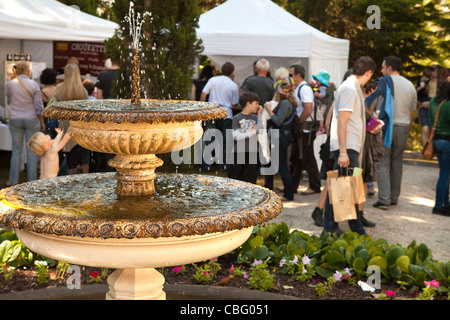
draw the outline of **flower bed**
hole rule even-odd
[[[297,230],[291,231],[285,223],[276,224],[272,223],[254,228],[252,235],[242,246],[226,255],[200,263],[160,269],[169,284],[188,284],[236,287],[270,292],[310,299],[448,299],[448,287],[450,280],[450,261],[445,263],[432,259],[431,252],[425,244],[416,245],[415,240],[405,248],[389,244],[383,239],[373,239],[350,232],[339,237],[325,233],[318,236],[311,236]],[[16,291],[48,286],[67,285],[71,280],[72,270],[67,270],[68,264],[51,260],[33,253],[17,240],[14,232],[6,229],[0,229],[0,292]],[[102,282],[112,270],[81,267],[81,285]]]

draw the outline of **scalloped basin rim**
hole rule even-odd
[[[79,100],[56,102],[46,107],[42,113],[43,117],[54,119],[91,122],[95,121],[103,123],[107,122],[124,123],[128,122],[133,123],[145,122],[146,123],[200,121],[204,121],[225,118],[227,115],[227,111],[217,104],[207,102],[203,102],[183,100],[164,100],[142,99],[140,104],[133,104],[130,99],[101,99],[97,100]]]
[[[226,178],[201,175],[158,174],[155,185],[160,189],[154,196],[122,199],[116,199],[114,173],[94,173],[37,180],[5,189],[0,192],[0,223],[20,229],[43,234],[99,238],[145,238],[176,237],[229,231],[258,225],[274,218],[282,212],[282,203],[278,196],[273,192],[260,186]],[[115,212],[123,214],[119,219]],[[52,201],[61,202],[55,206]],[[61,195],[69,199],[58,198]],[[86,196],[86,202],[81,201]],[[79,214],[79,210],[85,210]]]

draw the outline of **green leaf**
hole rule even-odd
[[[252,239],[250,241],[250,245],[252,249],[254,249],[258,247],[259,246],[263,245],[264,241],[263,237],[259,235],[257,236],[256,236]]]
[[[364,273],[364,269],[365,265],[363,259],[359,257],[358,257],[354,259],[353,264],[353,268],[356,272],[360,274]]]
[[[379,267],[381,269],[386,269],[387,267],[387,262],[385,258],[380,256],[373,256],[368,263],[369,267],[371,265],[375,265]]]
[[[423,263],[427,258],[429,258],[431,255],[430,251],[425,243],[421,243],[417,249],[418,255],[418,256]]]
[[[398,257],[395,263],[396,265],[400,267],[400,268],[403,273],[409,273],[410,271],[409,269],[410,261],[409,257],[405,255]]]
[[[415,273],[414,276],[416,283],[416,284],[421,286],[424,285],[424,281],[425,281],[427,277],[427,273],[424,271],[419,271]]]
[[[368,250],[364,248],[365,249],[362,249],[357,252],[356,257],[359,257],[363,259],[361,260],[363,260],[365,264],[367,264],[369,260],[369,254]]]
[[[346,249],[345,254],[345,258],[348,264],[351,265],[352,265],[354,258],[355,260],[354,248],[352,246],[348,246]]]
[[[276,259],[281,259],[282,257],[282,251],[274,244],[273,243],[270,247],[270,250],[273,252]]]
[[[334,272],[334,271],[328,268],[325,268],[321,266],[319,266],[314,269],[317,274],[326,279],[327,279],[332,276],[333,276]]]
[[[7,240],[4,240],[0,245],[0,260],[3,264],[4,263],[8,260],[9,253],[10,255],[11,245],[11,241]]]
[[[8,259],[8,262],[13,262],[19,255],[22,249],[22,247],[20,243],[16,243],[12,248],[11,250],[11,254]]]
[[[397,280],[400,279],[401,275],[401,270],[399,266],[394,264],[389,267],[389,270],[391,277]]]
[[[291,242],[291,243],[288,244],[286,248],[287,250],[288,255],[290,256],[294,254],[300,250],[300,247],[296,244]]]
[[[269,258],[269,251],[267,247],[264,245],[262,245],[253,250],[253,255],[256,260],[265,260],[268,256]]]
[[[393,247],[387,251],[386,255],[386,259],[388,264],[388,266],[394,265],[396,261],[399,257],[403,255],[403,251],[401,247],[397,246],[395,246]]]
[[[346,241],[342,239],[339,239],[335,241],[332,246],[332,249],[335,250],[339,251],[339,247],[340,249],[341,247],[345,249],[350,245]]]
[[[410,272],[414,275],[419,272],[423,272],[424,270],[425,269],[421,266],[419,266],[412,264],[410,264],[409,267]]]
[[[327,263],[328,263],[330,267],[337,269],[341,269],[345,268],[346,264],[345,257],[339,252],[334,250],[330,250],[327,256]]]

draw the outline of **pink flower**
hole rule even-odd
[[[427,286],[435,287],[438,288],[439,286],[439,282],[435,280],[433,280],[429,282],[428,281],[424,281],[424,284]]]
[[[304,265],[308,265],[310,264],[310,260],[308,256],[305,255],[307,254],[305,254],[302,259],[303,266]]]
[[[207,274],[206,270],[205,272],[204,270],[203,275],[206,276]]]
[[[386,293],[387,296],[390,297],[395,297],[395,291],[389,290],[387,290]]]
[[[348,276],[352,276],[351,275],[350,271],[348,267],[347,267],[344,269]]]
[[[229,273],[232,274],[234,270],[234,265],[232,265],[230,269]]]
[[[180,272],[181,270],[182,272],[182,266],[177,266],[173,268],[173,271],[176,273]]]
[[[342,275],[337,269],[334,275],[333,273],[333,277],[334,277],[336,281],[341,281]]]

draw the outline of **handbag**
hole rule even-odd
[[[433,158],[434,154],[433,140],[436,127],[439,114],[442,105],[446,100],[445,98],[440,104],[436,113],[436,115],[432,129],[428,140],[424,146],[422,153],[422,155],[423,159],[427,160],[431,160]]]

